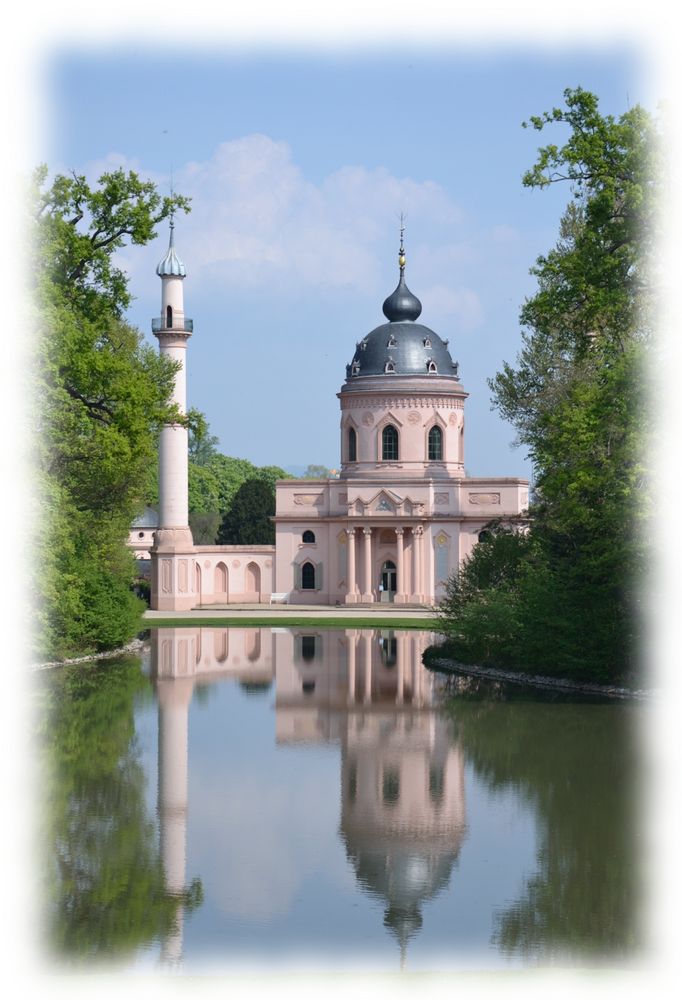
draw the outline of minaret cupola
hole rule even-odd
[[[156,272],[159,277],[178,277],[182,278],[186,277],[186,269],[184,264],[180,259],[175,249],[174,242],[174,222],[171,215],[169,246],[166,254],[157,266]]]

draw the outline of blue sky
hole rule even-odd
[[[520,182],[541,143],[562,140],[562,130],[542,134],[520,127],[523,120],[561,103],[564,88],[582,86],[599,94],[602,111],[619,115],[635,102],[656,106],[637,52],[631,46],[471,48],[452,43],[437,47],[365,46],[355,54],[300,48],[141,48],[61,47],[47,63],[44,79],[49,124],[39,152],[54,170],[76,169],[95,179],[101,171],[121,165],[136,169],[168,191],[171,162],[177,190],[192,196],[193,214],[178,220],[175,242],[188,271],[184,300],[195,331],[189,345],[189,403],[204,411],[224,453],[290,468],[315,463],[338,466],[338,393],[357,341],[382,321],[381,304],[397,283],[398,215],[406,212],[407,283],[423,303],[422,321],[448,340],[468,392],[465,466],[471,475],[529,475],[523,450],[511,448],[515,432],[492,411],[486,380],[517,353],[520,341],[518,310],[535,285],[528,271],[537,256],[552,247],[569,190],[525,191]],[[163,228],[153,246],[123,252],[135,299],[129,318],[149,336],[150,318],[159,311],[160,290],[154,269],[168,242]]]

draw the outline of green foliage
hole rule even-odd
[[[163,423],[180,417],[169,401],[177,366],[144,344],[141,335],[121,319],[130,299],[125,274],[113,263],[113,255],[127,240],[140,245],[155,236],[154,226],[174,208],[187,206],[183,198],[161,199],[152,184],[122,171],[102,175],[95,190],[81,177],[58,176],[46,187],[47,170],[36,171],[32,223],[32,238],[36,351],[31,377],[35,410],[35,458],[40,524],[33,561],[40,600],[36,655],[50,657],[116,646],[130,638],[138,627],[141,604],[130,592],[135,567],[125,546],[130,525],[144,504],[150,466],[154,466],[158,432]]]
[[[275,491],[274,484],[266,479],[252,479],[243,483],[236,493],[230,509],[223,519],[218,534],[218,544],[275,544],[275,528],[272,519],[275,513]]]
[[[190,463],[199,466],[205,466],[218,453],[217,448],[219,441],[217,437],[209,433],[209,426],[204,414],[195,409],[191,409],[187,415],[189,423],[188,427],[189,431],[188,452]]]
[[[55,671],[46,678],[41,730],[48,780],[43,784],[50,794],[44,806],[49,848],[47,870],[51,905],[48,931],[50,943],[59,956],[73,961],[117,959],[172,932],[179,906],[193,908],[201,902],[201,885],[196,882],[178,897],[166,891],[154,820],[147,809],[145,797],[146,782],[135,737],[134,700],[152,697],[150,682],[141,672],[138,659],[125,658]]]
[[[537,165],[524,176],[524,185],[539,188],[565,180],[571,185],[572,197],[561,222],[559,243],[533,269],[539,289],[522,307],[523,346],[515,365],[506,364],[490,383],[495,407],[517,428],[518,442],[527,448],[535,468],[535,493],[528,546],[514,580],[466,590],[478,571],[476,561],[463,569],[463,581],[447,592],[461,653],[470,659],[477,654],[526,669],[606,680],[625,677],[636,668],[638,649],[638,586],[645,560],[644,541],[646,470],[644,464],[648,408],[644,400],[654,292],[651,258],[658,195],[656,126],[639,106],[617,119],[599,114],[596,96],[579,89],[565,91],[566,106],[530,120],[535,129],[565,125],[570,129],[567,143],[540,148]],[[494,558],[505,562],[504,538],[496,538]]]

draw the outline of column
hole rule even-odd
[[[396,704],[402,705],[404,701],[405,685],[405,675],[406,645],[410,637],[401,633],[397,638],[397,662],[396,666],[397,672],[397,681]]]
[[[404,589],[404,551],[403,547],[404,537],[404,528],[395,528],[397,556],[396,561],[396,586],[395,603],[405,603],[407,598]]]
[[[365,563],[364,572],[364,592],[362,595],[363,602],[372,602],[373,600],[371,548],[371,541],[372,529],[368,527],[363,528],[364,542],[364,559]]]
[[[347,661],[348,683],[348,702],[350,705],[354,704],[356,696],[356,657],[357,635],[355,632],[347,632]]]
[[[355,555],[355,528],[347,528],[346,533],[348,537],[347,568],[348,577],[347,588],[347,593],[345,599],[346,603],[357,603],[356,582]]]
[[[413,564],[414,588],[416,598],[421,604],[425,600],[423,580],[424,580],[422,556],[423,526],[419,525],[413,529],[414,541]]]
[[[372,697],[372,633],[365,632],[362,636],[365,671],[365,685],[364,700],[366,704],[371,703]]]

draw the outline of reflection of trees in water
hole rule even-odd
[[[538,817],[539,844],[536,872],[528,879],[521,898],[498,914],[494,942],[504,951],[529,957],[630,955],[642,943],[639,924],[636,840],[636,745],[633,707],[625,704],[545,703],[530,700],[498,701],[455,700],[448,703],[467,757],[491,790],[513,789],[533,807]]]
[[[179,905],[193,907],[201,902],[201,888],[198,882],[180,897],[167,894],[155,827],[145,802],[145,780],[135,736],[134,703],[137,696],[152,695],[149,681],[141,674],[139,660],[128,658],[60,670],[47,679],[47,703],[44,720],[44,741],[47,761],[50,886],[51,901],[48,933],[51,946],[63,957],[74,959],[116,959],[171,932]]]

